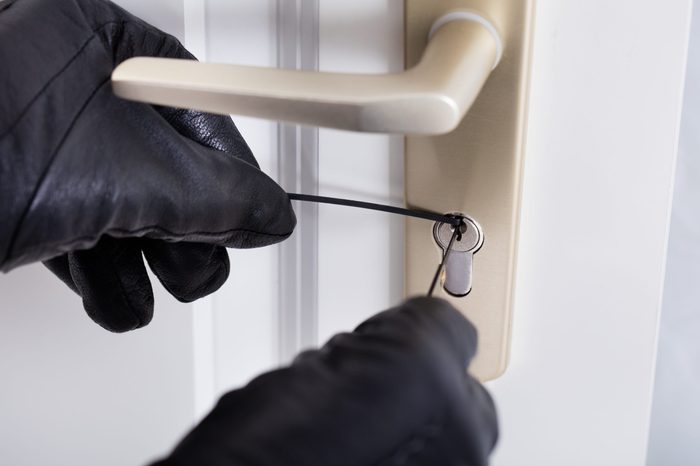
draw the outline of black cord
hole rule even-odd
[[[460,225],[462,221],[461,218],[454,216],[449,216],[427,211],[413,209],[409,209],[374,203],[346,199],[295,193],[289,193],[288,196],[292,200],[339,205],[367,209],[429,220],[442,223],[446,223],[456,227]]]
[[[444,215],[432,212],[397,207],[367,202],[337,198],[304,194],[292,193],[288,193],[289,199],[293,200],[320,203],[353,207],[373,210],[434,221],[451,225],[454,231],[431,283],[427,296],[432,296],[436,285],[453,247],[455,240],[461,241],[461,227],[463,223],[463,217],[450,215]]]

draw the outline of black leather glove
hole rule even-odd
[[[483,387],[465,371],[476,349],[476,332],[469,322],[446,301],[430,298],[417,298],[368,319],[352,333],[337,335],[319,350],[302,353],[291,366],[262,375],[243,388],[224,395],[215,408],[179,445],[169,457],[152,466],[422,466],[485,466],[499,434],[493,401]]]
[[[41,260],[83,298],[84,308],[97,323],[112,331],[124,331],[147,325],[153,314],[153,295],[141,254],[165,287],[179,300],[190,301],[215,291],[228,277],[229,263],[224,246],[242,248],[265,246],[289,237],[296,222],[286,193],[261,171],[242,137],[228,117],[152,106],[120,100],[112,94],[109,76],[119,62],[134,56],[192,57],[177,40],[140,20],[110,2],[102,0],[11,0],[0,3],[0,270],[7,271],[20,265]]]

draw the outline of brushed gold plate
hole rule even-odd
[[[441,289],[435,294],[448,300],[468,317],[479,331],[478,351],[469,371],[482,381],[498,378],[508,365],[520,203],[522,163],[524,145],[530,47],[534,0],[405,0],[405,32],[406,68],[410,68],[419,60],[426,45],[430,28],[436,19],[452,10],[465,9],[477,12],[492,21],[500,33],[504,43],[504,52],[501,62],[488,79],[475,102],[457,129],[442,136],[410,136],[406,138],[405,155],[405,179],[406,201],[410,207],[445,212],[462,212],[476,219],[482,227],[485,239],[481,250],[474,255],[471,293],[463,298],[451,297]],[[406,225],[406,291],[408,295],[424,294],[434,272],[432,265],[440,261],[440,251],[433,239],[432,226],[423,221],[408,218]]]

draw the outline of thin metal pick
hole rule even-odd
[[[456,226],[440,263],[437,269],[427,294],[428,298],[432,296],[436,285],[443,270],[453,246],[456,239],[461,241],[461,229],[463,222],[460,217],[460,224]]]

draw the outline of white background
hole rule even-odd
[[[538,4],[511,367],[503,378],[490,384],[501,413],[502,438],[494,463],[498,465],[643,465],[646,458],[656,344],[687,40],[690,0],[674,0],[663,4],[646,0],[586,1],[540,0]],[[214,297],[192,306],[176,303],[156,284],[156,318],[148,328],[125,335],[112,335],[95,326],[82,313],[79,299],[39,266],[24,267],[0,278],[0,374],[0,460],[11,465],[138,465],[166,451],[219,394],[278,364],[279,279],[278,247],[254,251],[232,251],[232,278]],[[401,220],[378,214],[322,206],[319,213],[319,339],[354,326],[366,316],[398,302],[402,296]],[[276,1],[190,0],[121,0],[119,4],[181,38],[206,60],[270,66],[276,65]],[[350,2],[320,1],[320,68],[327,70],[383,72],[402,68],[402,2],[398,0],[365,0]],[[401,138],[321,130],[320,135],[320,193],[399,203],[402,196]],[[266,172],[277,173],[277,128],[272,122],[235,118]]]

